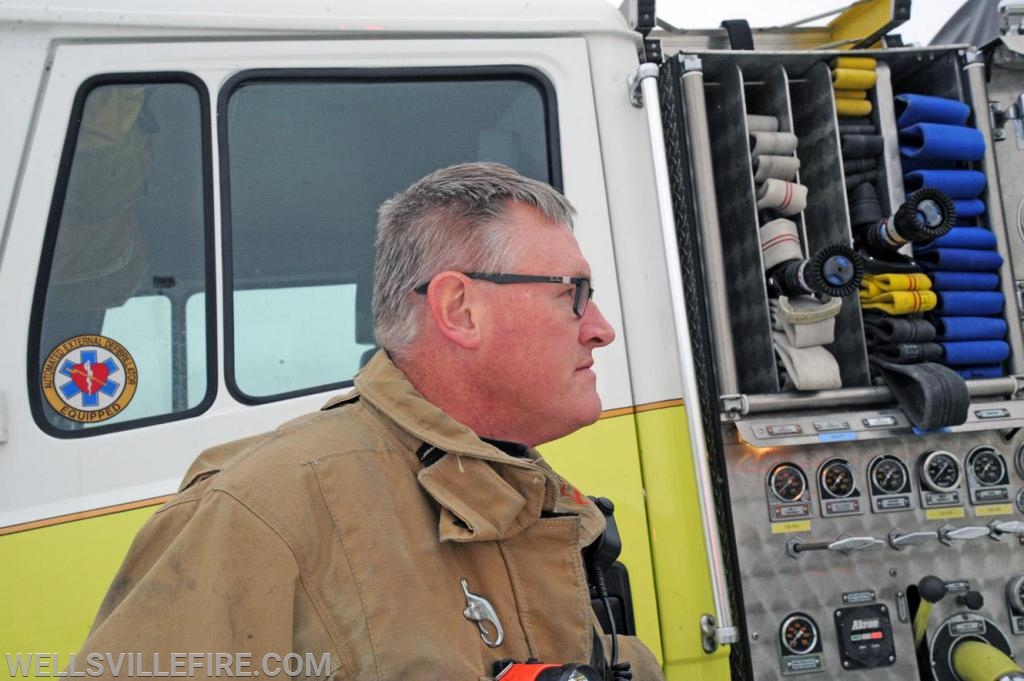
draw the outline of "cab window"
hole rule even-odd
[[[163,74],[155,76],[104,77],[87,82],[78,91],[50,214],[34,312],[29,364],[36,367],[29,380],[38,380],[33,406],[42,427],[59,436],[77,436],[186,416],[199,411],[212,400],[213,354],[207,332],[213,309],[209,189],[207,103],[202,86],[188,75]]]
[[[450,71],[372,71],[254,72],[240,74],[222,93],[220,105],[225,258],[226,370],[228,387],[242,402],[262,402],[350,384],[353,376],[375,351],[370,309],[376,210],[383,201],[434,169],[457,163],[482,160],[502,162],[527,175],[559,186],[557,142],[554,138],[554,99],[549,83],[533,70],[511,68]]]

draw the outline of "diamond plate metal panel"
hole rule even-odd
[[[971,589],[981,591],[986,603],[979,613],[1001,626],[1018,656],[1024,654],[1024,637],[1011,635],[1004,596],[1005,583],[1013,575],[1024,570],[1024,548],[1017,538],[954,540],[948,546],[936,540],[896,550],[887,544],[879,550],[842,553],[827,550],[801,553],[795,559],[786,553],[787,541],[830,542],[844,535],[885,539],[895,527],[907,531],[937,530],[946,523],[958,528],[988,524],[994,518],[978,514],[981,507],[966,505],[963,519],[930,519],[921,507],[916,465],[919,454],[935,448],[953,452],[962,462],[970,449],[983,444],[997,448],[1009,461],[1024,438],[1019,420],[1003,430],[920,436],[796,446],[755,448],[740,442],[733,427],[727,426],[725,449],[738,556],[748,628],[745,632],[757,681],[792,678],[783,674],[778,636],[779,627],[788,614],[800,610],[816,620],[822,638],[824,670],[807,678],[851,678],[841,665],[833,612],[845,606],[842,595],[849,592],[872,591],[891,613],[897,661],[892,665],[858,673],[880,680],[903,681],[919,678],[910,622],[897,618],[897,593],[910,594],[912,604],[917,581],[931,573],[947,581],[968,579]],[[803,531],[781,532],[768,521],[765,479],[771,467],[785,460],[801,466],[810,480],[812,517]],[[869,510],[866,476],[869,461],[883,452],[906,461],[913,478],[912,509],[902,512],[878,514]],[[849,461],[856,473],[865,511],[860,515],[822,518],[819,501],[821,492],[816,473],[823,462],[835,456]],[[955,595],[948,595],[933,609],[931,628],[963,607],[956,605]],[[1014,470],[1011,483],[1013,494],[1024,486],[1024,481]],[[1016,509],[1004,519],[1022,519]],[[842,414],[831,413],[830,418],[842,418]]]

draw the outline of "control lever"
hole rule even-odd
[[[801,552],[828,550],[848,554],[855,551],[876,550],[885,546],[885,541],[868,536],[853,536],[846,534],[842,534],[833,542],[803,542],[794,536],[786,544],[787,555],[796,559]]]
[[[905,546],[920,544],[939,540],[939,533],[935,531],[906,532],[899,528],[894,528],[888,535],[889,544],[895,549],[900,550]]]
[[[984,597],[979,591],[967,591],[966,593],[958,595],[955,600],[958,605],[968,608],[969,610],[976,611],[981,609],[984,605]]]
[[[913,621],[914,640],[915,648],[919,647],[924,638],[926,632],[931,610],[934,605],[946,595],[947,591],[945,582],[936,576],[930,574],[919,581],[918,588],[921,600]]]
[[[1024,535],[1024,522],[1015,520],[1009,521],[1002,521],[994,520],[988,526],[990,532],[990,536],[994,539],[1000,539],[1002,535],[1007,534],[1020,536]]]
[[[939,541],[949,546],[952,540],[969,540],[989,536],[991,531],[989,527],[985,526],[969,526],[958,528],[948,524],[939,528],[938,533]]]

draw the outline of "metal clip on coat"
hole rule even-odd
[[[469,620],[477,622],[482,639],[487,646],[494,648],[500,646],[504,638],[503,628],[492,605],[484,597],[469,592],[467,579],[463,578],[460,582],[466,598],[467,604],[463,614]],[[491,635],[486,623],[493,625],[495,632],[493,639],[488,637]]]

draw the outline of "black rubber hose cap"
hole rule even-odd
[[[864,272],[864,264],[860,255],[851,247],[841,244],[833,244],[820,249],[810,258],[804,272],[805,280],[814,293],[820,293],[833,297],[844,297],[858,291]]]
[[[954,202],[946,193],[939,189],[931,187],[926,187],[916,191],[902,204],[893,217],[895,230],[905,239],[917,243],[924,243],[943,236],[951,230],[956,221],[957,216]]]

